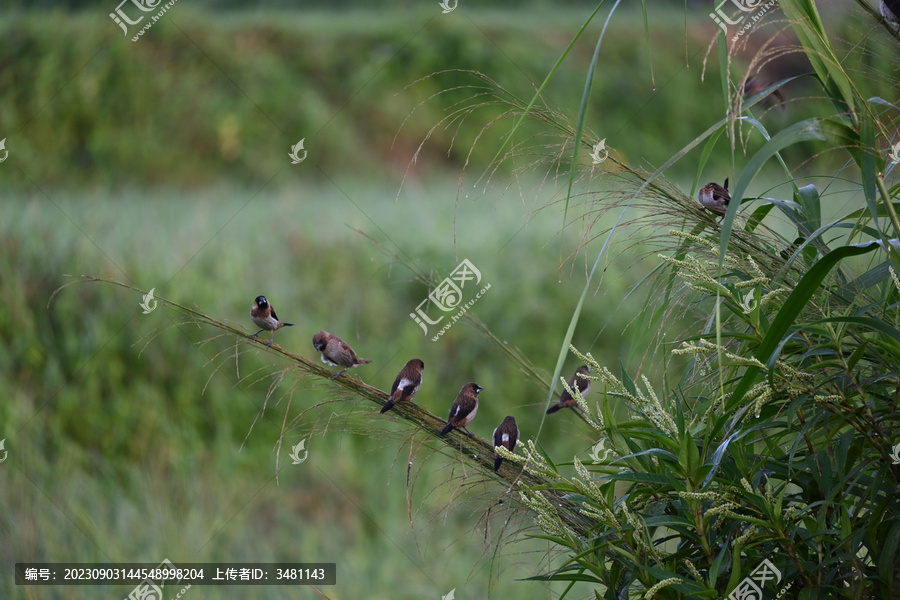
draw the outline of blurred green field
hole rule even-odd
[[[527,103],[591,11],[586,8],[436,12],[430,4],[404,13],[374,9],[334,13],[323,11],[204,11],[179,3],[134,44],[103,11],[29,13],[14,11],[0,23],[0,63],[16,67],[0,69],[0,120],[15,169],[0,169],[0,185],[26,194],[38,178],[42,185],[126,189],[130,186],[204,187],[218,184],[223,176],[255,186],[263,185],[284,166],[285,150],[303,138],[310,153],[307,163],[334,175],[350,165],[360,177],[401,176],[429,130],[437,125],[412,171],[415,177],[430,177],[438,167],[461,168],[467,157],[482,169],[495,155],[498,141],[509,125],[490,128],[473,150],[473,141],[503,107],[483,106],[466,119],[440,122],[484,84],[463,71],[480,71]],[[587,122],[593,140],[603,139],[633,165],[659,165],[724,112],[718,63],[704,60],[714,28],[706,13],[659,5],[651,16],[651,39],[647,44],[641,12],[627,5],[620,9],[604,37],[600,69],[592,90]],[[594,20],[544,91],[544,101],[574,118],[602,20]],[[766,66],[760,78],[769,81],[810,71],[810,66],[797,55],[789,54]],[[886,70],[892,50],[886,48],[847,68]],[[773,128],[794,117],[783,110],[771,107],[760,115]],[[732,157],[724,153],[711,156],[709,168],[714,171],[732,170]],[[811,93],[803,77],[786,87],[789,100]],[[840,21],[849,40],[863,35],[857,17]],[[809,144],[786,150],[788,158],[812,153]],[[542,132],[526,121],[519,142]],[[740,73],[748,58],[735,54],[733,68]],[[542,145],[556,140],[537,136],[530,143]],[[691,174],[688,163],[676,165],[677,173]],[[884,92],[874,80],[869,95]],[[307,170],[303,176],[322,178],[321,172]]]

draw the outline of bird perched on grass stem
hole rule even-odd
[[[493,444],[495,448],[501,446],[512,452],[515,448],[519,435],[519,431],[514,417],[510,416],[506,416],[499,426],[493,431]],[[498,471],[503,459],[495,449],[495,455],[494,470]]]
[[[316,349],[321,352],[321,359],[323,363],[344,368],[333,376],[332,380],[336,379],[346,372],[350,368],[363,364],[371,363],[371,360],[358,358],[354,350],[345,342],[339,337],[323,330],[315,334],[313,338],[313,344]]]
[[[420,387],[422,379],[422,371],[424,367],[423,361],[419,359],[412,359],[406,363],[404,367],[397,376],[391,389],[390,397],[381,410],[382,414],[390,410],[397,402],[411,402]]]
[[[279,329],[285,326],[292,326],[292,323],[281,322],[278,318],[273,307],[268,302],[265,296],[259,295],[255,299],[250,312],[251,320],[261,329],[248,337],[257,337],[262,331],[267,330],[272,332],[270,341],[267,345],[267,348],[271,347],[274,340],[274,332]]]
[[[762,91],[769,85],[766,79],[759,77],[751,77],[744,82],[744,96],[749,97],[753,96]],[[761,101],[764,106],[769,106],[774,104],[773,97],[777,100],[781,109],[785,108],[785,98],[779,89],[775,88],[769,95]]]
[[[576,371],[569,383],[569,387],[573,390],[578,389],[581,393],[584,398],[590,390],[591,380],[578,375],[582,375],[586,376],[590,374],[590,367],[587,365],[582,365]],[[577,400],[564,388],[559,401],[556,405],[549,408],[545,413],[551,414],[563,408],[572,407],[577,407]]]
[[[880,12],[885,21],[898,27],[897,31],[895,31],[895,35],[900,32],[900,0],[880,0]]]
[[[444,436],[456,427],[462,428],[466,430],[467,435],[472,436],[467,427],[474,418],[477,412],[478,406],[478,394],[484,389],[472,381],[464,385],[461,389],[452,406],[448,419],[448,425],[441,431],[440,435]]]
[[[713,182],[708,183],[699,190],[698,195],[698,199],[704,208],[717,215],[724,217],[728,208],[731,197],[728,191],[728,179],[726,178],[723,187]]]

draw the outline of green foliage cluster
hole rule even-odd
[[[751,582],[768,594],[796,598],[893,598],[900,594],[900,311],[899,185],[885,184],[898,162],[888,156],[900,117],[896,99],[861,95],[863,77],[896,82],[895,69],[859,72],[849,69],[854,53],[869,54],[867,45],[835,48],[813,2],[784,0],[780,2],[831,110],[809,118],[800,100],[794,122],[778,126],[771,134],[754,114],[755,103],[788,82],[783,80],[743,103],[727,83],[728,105],[741,107],[673,156],[672,163],[702,145],[695,182],[701,182],[706,158],[744,125],[763,141],[732,180],[733,199],[721,223],[699,209],[694,199],[664,187],[663,168],[650,175],[623,165],[627,204],[652,191],[673,228],[663,237],[660,269],[648,283],[655,290],[645,309],[651,329],[671,330],[666,323],[686,317],[685,332],[664,352],[692,358],[687,368],[675,379],[617,369],[572,348],[593,369],[591,377],[600,394],[594,411],[582,397],[578,401],[596,437],[590,460],[575,457],[573,476],[552,455],[529,448],[517,460],[529,470],[557,482],[548,486],[567,501],[555,505],[544,500],[547,487],[522,492],[546,538],[566,550],[556,566],[534,580],[590,583],[597,598],[717,598],[748,593],[747,577],[762,567],[769,575]],[[844,160],[838,176],[823,176],[825,190],[840,183],[854,200],[838,211],[819,185],[806,184],[782,152],[786,147],[816,140],[818,151]],[[764,163],[780,163],[789,200],[749,193]],[[595,520],[587,529],[574,529],[562,518],[574,509]],[[726,37],[719,37],[721,63],[727,73]],[[778,232],[766,227],[778,213],[785,219]],[[873,19],[873,39],[886,31]],[[610,172],[596,176],[597,183],[616,174]]]

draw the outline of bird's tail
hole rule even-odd
[[[295,324],[291,323],[282,322],[282,326],[292,326]]]
[[[550,414],[554,413],[559,410],[560,410],[560,406],[559,405],[555,405],[551,407],[546,411],[546,414]]]
[[[440,435],[443,436],[450,432],[454,427],[454,426],[448,423],[446,427],[441,431]]]
[[[373,362],[371,361],[373,360],[358,358],[357,360],[357,364],[362,365],[360,364],[365,364]]]
[[[498,455],[495,459],[494,464],[494,471],[497,472],[503,460],[503,458],[499,456]]]
[[[394,406],[395,402],[392,400],[388,400],[379,413],[383,414],[390,410]]]

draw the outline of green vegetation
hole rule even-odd
[[[895,142],[900,106],[862,93],[864,77],[849,67],[871,52],[865,45],[834,43],[813,3],[783,0],[782,6],[832,110],[812,116],[801,108],[793,112],[795,121],[771,129],[754,118],[754,105],[788,81],[784,80],[744,101],[725,83],[728,104],[741,107],[671,157],[670,165],[696,147],[703,149],[693,186],[702,183],[706,157],[728,144],[740,118],[747,136],[763,138],[732,180],[733,198],[720,224],[690,197],[665,184],[665,166],[651,175],[619,162],[611,173],[589,171],[582,186],[614,176],[620,184],[601,194],[592,211],[598,215],[651,198],[660,208],[636,221],[672,225],[643,315],[661,345],[670,337],[672,315],[684,312],[695,317],[669,354],[693,359],[676,378],[608,363],[571,349],[593,368],[592,377],[604,393],[599,403],[579,402],[598,438],[591,463],[577,456],[570,463],[532,446],[506,458],[523,463],[529,473],[554,481],[522,493],[544,538],[566,549],[566,558],[533,579],[591,585],[596,598],[719,598],[732,592],[743,598],[749,590],[746,578],[764,567],[768,576],[750,583],[793,598],[888,598],[900,594],[900,496],[900,370],[900,251],[899,184],[887,189],[884,178],[900,160],[885,157]],[[821,142],[821,152],[845,161],[840,173],[823,186],[842,180],[854,202],[833,220],[825,220],[822,188],[805,180],[809,173],[784,157],[786,147]],[[791,202],[749,192],[767,162],[778,162]],[[791,225],[788,239],[766,226],[769,214],[781,212]],[[785,50],[776,43],[758,52],[760,62]],[[896,69],[863,72],[883,84]],[[571,523],[573,510],[593,519],[587,526]],[[724,45],[719,54],[722,72],[729,72]],[[564,497],[564,502],[547,501],[549,493]],[[564,131],[581,131],[580,122]]]

